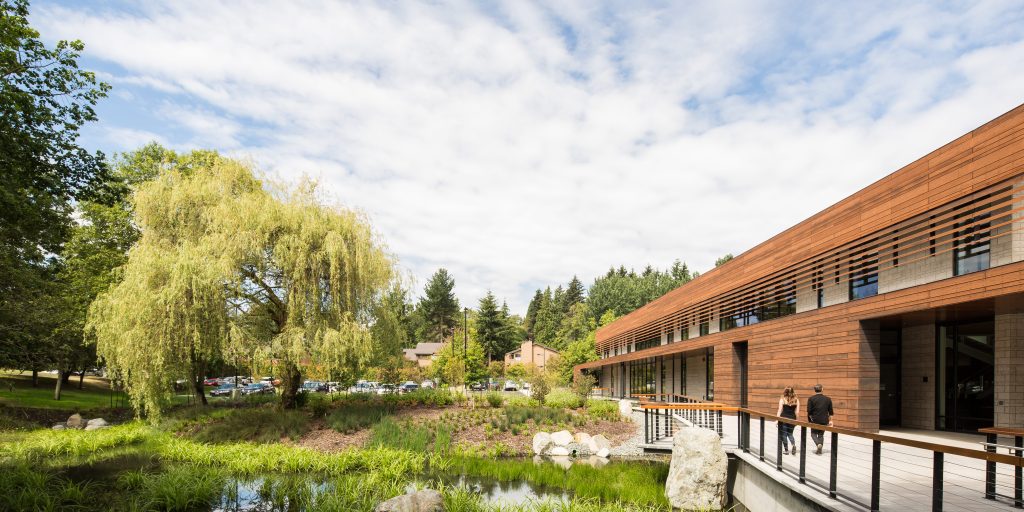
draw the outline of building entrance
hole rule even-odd
[[[880,355],[879,359],[880,371],[880,378],[879,421],[880,427],[895,426],[901,426],[902,397],[901,346],[901,329],[882,329],[880,333]]]
[[[973,432],[981,428],[994,426],[994,354],[994,321],[988,320],[979,322],[939,324],[937,330],[936,399],[936,427],[941,430]]]

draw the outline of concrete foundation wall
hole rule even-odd
[[[833,506],[827,507],[820,502],[823,498],[812,495],[788,481],[778,481],[754,466],[752,461],[748,461],[746,457],[755,458],[749,454],[733,454],[729,460],[729,474],[727,489],[732,501],[729,509],[738,512],[820,512],[841,510],[845,512],[849,508],[833,502]]]
[[[904,327],[902,331],[902,366],[901,370],[902,390],[902,400],[901,423],[904,428],[935,429],[935,371],[936,329],[934,323],[920,325]]]

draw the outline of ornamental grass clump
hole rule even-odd
[[[566,409],[575,409],[581,406],[581,401],[579,396],[569,389],[563,388],[558,388],[549,392],[543,401],[548,407]]]

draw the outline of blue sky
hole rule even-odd
[[[738,254],[971,129],[1024,102],[1024,4],[1017,2],[858,2],[847,5],[819,2],[359,2],[69,1],[35,1],[32,21],[46,39],[77,38],[87,43],[83,63],[115,87],[82,142],[111,154],[155,140],[176,149],[209,148],[250,160],[272,177],[291,181],[304,174],[320,177],[331,200],[366,211],[420,292],[427,277],[441,265],[453,272],[461,301],[473,306],[488,288],[521,314],[535,288],[567,281],[575,274],[588,283],[612,265],[667,267],[676,257],[704,270],[722,253]]]

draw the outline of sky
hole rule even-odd
[[[488,289],[522,315],[535,289],[567,282],[574,274],[588,284],[612,266],[667,268],[676,258],[704,271],[725,253],[739,254],[1024,101],[1024,4],[1017,2],[662,2],[528,1],[433,2],[80,1],[35,0],[30,20],[46,40],[81,39],[87,46],[81,63],[114,87],[80,142],[110,155],[155,141],[178,150],[208,148],[251,161],[270,177],[291,181],[308,174],[322,181],[327,199],[366,213],[420,296],[428,277],[441,266],[453,273],[460,302],[473,308]]]

